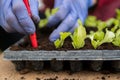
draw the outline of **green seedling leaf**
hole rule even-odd
[[[120,29],[118,29],[115,34],[117,38],[118,37],[120,36]]]
[[[119,27],[119,20],[115,19],[117,20],[114,20],[113,25],[114,23],[114,27],[110,30],[113,32],[115,32]]]
[[[107,24],[104,22],[99,20],[97,23],[97,25],[98,31],[102,31],[103,29],[107,27]]]
[[[100,46],[100,43],[103,39],[105,35],[103,31],[98,31],[94,33],[94,41],[93,39],[92,44],[95,49],[99,46]]]
[[[51,15],[57,14],[56,13],[58,12],[59,8],[54,8],[53,10],[52,8]]]
[[[50,8],[47,8],[45,12],[46,19],[45,17],[45,19],[41,19],[38,25],[40,27],[38,28],[42,28],[46,26],[48,22],[48,19],[51,15]]]
[[[98,46],[99,46],[101,41],[102,41],[104,37],[104,33],[105,32],[101,31],[94,32],[93,31],[89,33],[91,34],[88,35],[88,37],[91,41],[91,43],[95,50]]]
[[[60,39],[57,39],[54,43],[55,47],[57,48],[61,48],[63,46],[64,42],[65,39],[71,35],[71,33],[69,32],[61,32],[60,35]]]
[[[120,9],[116,9],[117,16],[118,15],[120,15]]]
[[[51,11],[50,8],[47,8],[45,12],[46,19],[47,17],[48,19],[51,15]]]
[[[120,29],[118,29],[115,34],[115,37],[112,43],[113,43],[113,45],[120,47]]]
[[[105,35],[103,31],[98,31],[94,33],[94,38],[95,40],[99,40],[99,41],[103,40],[103,39]]]
[[[63,41],[69,36],[72,34],[69,32],[61,32],[60,35],[60,39]]]
[[[115,46],[116,46],[120,47],[120,38],[115,38],[113,42],[111,43]],[[119,37],[120,37],[120,36],[119,35]]]
[[[87,39],[88,37],[91,41],[92,46],[96,49],[97,48],[97,44],[98,44],[94,39],[95,32],[91,31],[89,35],[87,35]]]
[[[48,23],[48,19],[42,19],[39,23],[39,28],[41,28],[45,27]]]
[[[115,18],[112,18],[106,21],[107,28],[108,27],[112,26],[113,22],[114,24]]]
[[[100,31],[93,33],[89,35],[88,34],[88,38],[90,38],[91,39],[91,43],[95,49],[99,46],[103,44],[104,43],[108,43],[112,42],[115,37],[115,34],[113,32],[106,29],[106,34],[103,33],[105,32],[100,32]],[[99,35],[98,36],[98,34],[99,34]]]
[[[94,34],[95,32],[94,31],[90,31],[90,32],[89,36],[88,34],[86,38],[88,38],[92,41],[94,38]]]
[[[85,26],[88,27],[96,27],[97,25],[97,18],[94,16],[88,16],[86,20],[85,21]]]
[[[85,41],[84,41],[86,37],[86,32],[85,27],[83,27],[82,23],[79,19],[78,22],[79,26],[75,29],[73,35],[71,35],[72,43],[72,44],[75,49],[79,49],[83,47],[85,45]]]
[[[54,43],[55,47],[57,48],[61,48],[63,46],[63,42],[59,39],[57,39]]]
[[[95,50],[99,45],[100,41],[98,41],[92,40],[91,43]]]
[[[51,8],[47,8],[45,12],[46,18],[49,18],[50,16],[56,14],[54,13],[58,13],[56,12],[60,9],[59,8],[55,8],[51,10],[49,9]]]
[[[100,45],[104,43],[109,43],[113,41],[115,37],[115,34],[111,31],[110,31],[107,29],[106,28],[106,33],[104,38],[100,43]]]
[[[120,19],[120,9],[116,9],[116,15],[117,15],[116,17],[119,21]]]
[[[45,12],[46,19],[45,17],[45,19],[41,19],[38,25],[39,25],[39,28],[43,28],[44,27],[48,24],[48,20],[50,16],[54,15],[59,9],[60,8],[55,8],[51,10],[49,9],[51,8],[47,8]]]

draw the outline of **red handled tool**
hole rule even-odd
[[[36,37],[36,33],[32,33],[34,34],[30,34],[30,38],[31,42],[33,48],[37,48],[38,46],[37,40]],[[28,0],[23,0],[28,12],[29,16],[32,17],[32,14],[30,9],[29,2]]]

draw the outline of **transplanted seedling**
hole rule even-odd
[[[113,23],[114,25],[111,30],[113,32],[114,32],[118,29],[120,25],[119,20],[115,19]]]
[[[115,34],[115,37],[112,43],[113,43],[113,45],[120,47],[120,29],[118,29]]]
[[[57,39],[54,43],[55,47],[57,48],[61,48],[63,46],[64,42],[65,39],[71,35],[71,33],[69,32],[60,32],[60,39]]]
[[[105,35],[103,31],[99,31],[95,32],[91,31],[89,35],[87,35],[87,39],[88,37],[91,41],[92,46],[96,49],[99,45],[102,40],[103,40],[104,36]]]
[[[116,17],[119,21],[120,19],[120,9],[116,9]]]
[[[55,14],[56,14],[56,13],[59,9],[60,8],[55,8],[51,10],[48,8],[47,8],[45,12],[46,19],[45,17],[45,19],[41,19],[39,23],[39,28],[41,28],[45,27],[48,23],[48,21],[49,17]]]
[[[42,19],[41,21],[40,19],[39,28],[42,28],[46,26],[48,22],[48,19]]]
[[[101,31],[107,27],[107,26],[106,22],[104,22],[100,20],[99,21],[98,19],[97,24],[98,31]]]
[[[91,43],[95,49],[101,45],[105,43],[110,43],[114,40],[115,36],[115,35],[111,30],[110,32],[107,28],[106,31],[105,35],[104,32],[100,31],[94,33],[93,31],[89,36],[88,34],[88,38],[90,38],[91,42]]]
[[[88,27],[96,27],[97,25],[97,20],[96,16],[88,16],[86,20],[85,21],[85,26]]]
[[[115,18],[111,18],[107,20],[106,23],[107,27],[111,27],[114,22],[116,19]]]
[[[100,43],[100,45],[104,43],[108,43],[112,42],[115,37],[115,35],[111,30],[110,32],[107,28],[106,31],[106,33],[103,39]]]
[[[71,35],[72,43],[72,44],[75,49],[79,49],[83,47],[84,47],[85,43],[86,34],[86,30],[84,26],[83,26],[81,21],[79,19],[78,22],[79,26],[75,29],[73,35]]]

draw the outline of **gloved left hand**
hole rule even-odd
[[[30,7],[32,15],[32,20],[28,14],[26,7],[23,1],[24,0],[0,0],[0,24],[5,31],[10,33],[17,32],[23,34],[30,34],[35,32],[35,26],[33,22],[33,21],[35,22],[39,22],[40,19],[38,13],[38,0],[29,0]]]
[[[77,26],[78,25],[77,21],[79,18],[82,22],[83,24],[84,22],[84,21],[86,18],[88,14],[88,8],[92,6],[93,4],[93,0],[55,0],[55,7],[58,7],[59,9],[57,13],[49,18],[48,23],[48,27],[54,26],[55,25],[59,23],[60,22],[62,23],[57,27],[58,28],[54,30],[50,36],[50,41],[54,41],[59,38],[60,35],[58,34],[61,32],[67,32],[65,31],[73,32],[74,30]]]

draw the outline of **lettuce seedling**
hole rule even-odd
[[[98,31],[102,31],[103,29],[107,27],[107,26],[106,22],[105,22],[98,20],[97,25]]]
[[[106,30],[106,33],[104,39],[100,42],[99,46],[100,45],[104,43],[109,43],[113,41],[115,37],[115,35],[111,30],[110,32],[107,28]]]
[[[51,10],[48,8],[47,8],[45,12],[46,19],[45,17],[45,19],[41,19],[38,25],[39,25],[39,28],[43,28],[44,27],[48,24],[48,20],[50,16],[54,15],[59,9],[60,8],[55,8]]]
[[[115,34],[113,32],[106,29],[106,31],[105,35],[103,31],[99,31],[94,33],[93,32],[89,35],[86,37],[90,38],[91,42],[91,43],[95,49],[99,46],[105,43],[109,43],[112,42],[115,37]]]
[[[113,22],[114,24],[115,18],[111,18],[107,20],[106,23],[107,27],[108,27],[112,26]]]
[[[99,31],[95,32],[91,31],[89,35],[87,35],[87,39],[88,37],[91,41],[91,43],[95,49],[99,46],[101,41],[103,40],[104,36],[105,35],[103,31]]]
[[[103,40],[104,36],[105,35],[103,31],[97,31],[96,33],[95,31],[94,38],[95,40],[99,40],[99,41]]]
[[[120,20],[115,19],[113,23],[114,25],[112,29],[110,30],[113,32],[114,32],[118,29],[120,24],[119,21]]]
[[[60,32],[60,39],[57,39],[54,43],[55,47],[57,48],[61,48],[63,46],[64,42],[65,39],[71,35],[71,33],[69,32]]]
[[[51,16],[57,13],[59,9],[60,8],[54,8],[50,10],[48,7],[45,12],[46,17],[47,19]]]
[[[85,44],[85,41],[84,41],[86,37],[86,30],[84,26],[83,26],[81,21],[79,19],[78,22],[79,26],[75,29],[73,35],[71,35],[72,43],[73,47],[76,49],[82,48]]]
[[[115,37],[112,43],[114,45],[120,47],[120,29],[118,29],[115,34]]]
[[[96,27],[97,25],[97,18],[94,16],[88,16],[86,20],[85,21],[85,26],[88,27]]]
[[[50,8],[47,8],[45,12],[46,19],[47,17],[48,19],[51,15],[51,11]]]
[[[48,18],[50,17],[51,13],[49,8],[47,8],[45,12],[46,19],[45,17],[45,19],[41,19],[38,25],[39,25],[39,28],[42,28],[46,26],[48,22]]]
[[[39,25],[39,28],[42,28],[46,26],[48,22],[48,19],[41,19],[38,25]]]
[[[120,9],[116,9],[116,17],[119,21],[120,19]]]
[[[60,8],[53,8],[51,12],[51,15],[53,15],[57,13],[59,9]]]

